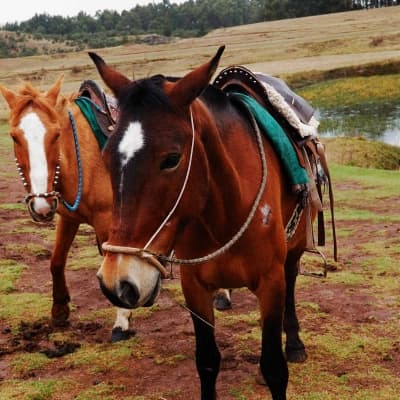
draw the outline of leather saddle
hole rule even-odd
[[[105,136],[109,137],[112,133],[119,116],[119,110],[117,102],[115,98],[106,94],[94,80],[84,80],[81,85],[78,92],[78,97],[89,98],[92,112],[95,117],[98,124]]]
[[[289,88],[283,80],[263,73],[255,73],[242,66],[231,66],[221,71],[214,80],[213,85],[225,92],[239,92],[251,96],[269,112],[281,126],[293,145],[300,163],[306,170],[310,181],[307,195],[308,201],[312,203],[318,208],[318,245],[325,245],[325,234],[322,201],[322,186],[328,185],[334,250],[334,259],[337,260],[337,248],[333,206],[334,202],[330,175],[326,159],[324,147],[319,140],[317,130],[319,123],[314,117],[315,110],[308,102]],[[308,249],[315,249],[314,241],[311,223],[308,223]],[[308,206],[306,212],[309,212]]]
[[[283,80],[263,73],[255,73],[242,66],[231,66],[221,71],[215,79],[213,84],[224,92],[237,91],[250,95],[260,103],[279,123],[292,140],[299,146],[310,139],[317,137],[317,128],[319,123],[314,117],[315,110],[308,102],[289,88]]]

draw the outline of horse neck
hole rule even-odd
[[[69,101],[59,110],[61,130],[60,145],[61,167],[61,182],[62,190],[69,190],[71,181],[74,192],[78,175],[77,147],[74,138],[74,129],[78,140],[78,146],[82,167],[84,174],[88,174],[88,168],[94,167],[102,165],[101,154],[96,140],[88,124],[77,105]]]
[[[236,230],[238,225],[243,222],[254,198],[258,189],[256,182],[260,181],[260,165],[253,134],[247,121],[231,106],[229,109],[218,115],[209,110],[212,121],[217,121],[210,124],[211,129],[205,128],[201,135],[208,138],[203,143],[207,155],[209,168],[209,196],[201,219],[207,230],[215,236],[219,238],[226,235],[232,235],[228,228],[233,225]],[[246,176],[250,172],[252,176]]]

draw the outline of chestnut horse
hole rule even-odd
[[[305,360],[304,347],[298,335],[299,328],[294,305],[294,288],[300,258],[306,248],[306,213],[301,214],[296,230],[288,238],[287,230],[298,202],[298,195],[292,191],[275,152],[268,140],[263,137],[249,114],[242,111],[243,106],[209,83],[224,50],[222,46],[212,59],[173,83],[160,75],[134,82],[106,64],[102,58],[93,53],[89,53],[106,85],[113,91],[120,105],[120,118],[116,129],[103,151],[103,158],[110,173],[113,193],[112,220],[108,241],[102,245],[105,255],[98,273],[100,286],[108,299],[118,306],[130,308],[152,305],[159,293],[162,279],[167,273],[160,262],[174,249],[180,268],[183,293],[193,321],[196,340],[196,363],[201,385],[201,399],[216,399],[216,381],[220,365],[220,353],[216,344],[214,329],[213,294],[216,289],[246,287],[258,297],[262,324],[262,342],[260,369],[274,400],[285,400],[288,377],[287,361],[282,350],[282,325],[287,333],[286,355],[288,360]],[[315,216],[316,210],[311,209],[311,218]]]
[[[56,238],[51,258],[50,266],[53,282],[53,301],[51,313],[54,325],[64,325],[69,317],[69,305],[70,297],[65,277],[65,266],[68,253],[80,224],[85,223],[93,226],[99,243],[104,242],[107,238],[111,217],[112,192],[108,174],[102,161],[100,148],[86,119],[72,99],[60,98],[62,79],[60,77],[45,94],[27,82],[18,93],[0,86],[0,91],[10,107],[10,134],[14,142],[15,161],[27,192],[26,203],[32,219],[38,222],[51,220],[56,212],[60,215],[57,220]],[[112,341],[116,341],[129,337],[129,320],[131,311],[119,308],[112,332]]]

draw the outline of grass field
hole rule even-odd
[[[383,61],[400,59],[400,31],[398,22],[400,18],[400,7],[390,7],[367,11],[363,10],[334,14],[268,22],[216,30],[201,38],[180,40],[174,43],[154,46],[133,44],[112,48],[95,50],[110,63],[128,75],[137,78],[159,73],[179,76],[212,56],[220,45],[225,44],[227,47],[221,61],[220,68],[235,64],[245,65],[254,70],[282,76],[299,72],[319,71]],[[0,59],[0,84],[17,87],[21,79],[28,79],[47,87],[63,72],[65,78],[64,91],[76,91],[81,81],[88,78],[99,79],[86,51],[74,53],[48,56],[37,56],[20,59]],[[4,107],[0,113],[0,118],[4,116]]]
[[[7,133],[5,104],[1,99],[0,104],[0,222],[0,244],[0,400],[195,400],[197,380],[193,359],[193,336],[189,316],[179,305],[183,300],[179,284],[176,280],[165,284],[159,304],[134,314],[137,335],[124,343],[110,344],[108,340],[115,310],[96,291],[89,305],[81,292],[98,287],[94,275],[101,258],[95,253],[95,241],[90,227],[82,227],[70,254],[68,272],[72,294],[71,326],[56,331],[47,327],[51,303],[51,283],[48,268],[48,259],[54,237],[54,223],[40,228],[30,220],[23,206],[16,201],[23,197],[23,190],[13,164],[12,142]],[[334,182],[339,250],[339,262],[325,280],[300,276],[297,294],[298,313],[309,358],[304,364],[290,365],[289,400],[397,400],[400,392],[400,299],[399,295],[400,231],[400,172],[339,165],[332,163],[331,170]],[[141,77],[156,73],[181,74],[209,58],[220,44],[228,45],[220,67],[237,64],[283,76],[299,73],[316,77],[320,72],[400,59],[400,7],[396,7],[258,24],[215,31],[203,38],[156,46],[132,45],[96,51],[105,59],[130,76]],[[265,389],[254,383],[260,331],[255,303],[250,300],[245,291],[234,292],[234,309],[227,313],[217,313],[217,336],[225,359],[218,383],[220,400],[258,400],[268,398]],[[20,79],[29,79],[46,89],[61,72],[65,77],[64,91],[76,90],[83,78],[99,79],[87,56],[85,52],[55,56],[0,60],[0,83],[16,89]],[[363,99],[365,83],[381,82],[376,76],[324,83],[302,89],[309,98],[325,90],[325,99],[333,104],[346,91],[355,90],[355,96]],[[45,355],[46,347],[66,344],[75,345],[74,351],[62,357],[50,358]],[[398,82],[398,74],[391,75],[374,95],[379,96]],[[306,256],[301,270],[321,268],[319,260]],[[326,256],[332,260],[329,234]]]

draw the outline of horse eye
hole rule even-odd
[[[167,169],[171,169],[175,168],[178,164],[180,160],[181,156],[179,153],[169,153],[161,163],[160,165],[160,169],[163,170]]]

